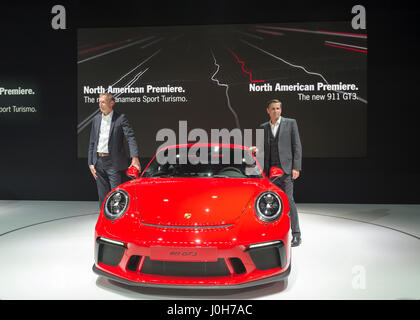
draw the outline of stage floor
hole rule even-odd
[[[420,205],[338,204],[297,204],[303,241],[300,247],[292,248],[292,271],[287,281],[239,290],[198,290],[141,288],[124,285],[97,276],[92,270],[94,250],[94,229],[98,215],[97,202],[13,201],[0,201],[0,299],[83,299],[178,299],[258,299],[271,300],[294,299],[420,299]]]

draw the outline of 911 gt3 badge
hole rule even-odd
[[[190,219],[191,217],[191,213],[185,213],[184,216],[185,219]]]

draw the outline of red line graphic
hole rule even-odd
[[[230,48],[226,47],[226,49],[238,60],[236,61],[242,65],[243,66],[241,66],[244,73],[248,74],[250,77],[250,82],[264,82],[264,80],[253,80],[252,78],[252,74],[248,71],[245,68],[245,62],[240,60],[238,57]]]
[[[293,31],[298,32],[308,33],[319,34],[323,34],[339,36],[353,37],[367,39],[367,35],[366,34],[362,34],[348,33],[331,31],[319,30],[311,30],[305,29],[291,28],[281,27],[271,26],[257,25],[256,28],[272,29],[277,30]]]
[[[324,43],[324,45],[340,48],[354,51],[365,53],[367,53],[367,51],[365,50],[356,49],[348,47],[340,46],[327,43]]]
[[[319,32],[335,35],[342,35],[347,36],[345,35],[352,36],[357,36],[363,38],[367,38],[367,35],[365,34],[358,34],[350,33],[336,32],[320,30],[317,30],[317,32]]]

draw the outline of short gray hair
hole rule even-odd
[[[110,93],[102,93],[98,95],[100,96],[98,97],[105,96],[106,96],[109,101],[114,101],[115,103],[115,99],[114,96]]]

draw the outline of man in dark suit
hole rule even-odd
[[[264,130],[264,172],[268,177],[271,167],[277,167],[282,168],[284,175],[273,182],[284,191],[288,197],[290,208],[291,227],[293,236],[291,246],[299,246],[301,242],[301,235],[297,210],[293,196],[293,181],[299,177],[301,169],[302,159],[302,149],[297,124],[295,119],[281,117],[282,109],[282,105],[279,100],[274,99],[267,102],[267,112],[271,120],[261,125]]]
[[[99,95],[99,107],[101,112],[93,118],[90,136],[88,155],[88,164],[92,174],[96,181],[97,185],[100,209],[107,194],[114,188],[122,183],[122,172],[128,168],[128,161],[125,151],[123,138],[125,138],[128,144],[131,158],[132,159],[130,167],[133,166],[140,170],[140,164],[138,156],[138,149],[133,130],[124,114],[119,114],[113,110],[115,104],[115,100],[112,94],[107,93]]]

